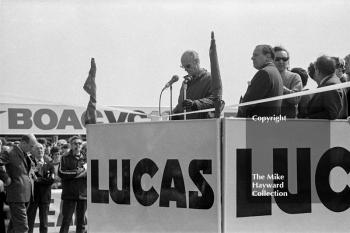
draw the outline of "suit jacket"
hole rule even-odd
[[[6,187],[7,193],[7,202],[29,202],[33,194],[33,189],[34,187],[33,182],[34,172],[32,168],[32,162],[28,155],[23,152],[18,146],[14,146],[11,150],[2,152],[0,156],[0,165],[2,166],[0,170],[0,178],[5,182],[9,176],[12,181],[10,185]]]
[[[342,90],[334,90],[320,93],[316,93],[309,102],[307,109],[307,113],[306,117],[312,119],[327,119],[331,120],[335,119],[339,117],[343,106],[343,95],[345,99],[345,97]],[[321,83],[318,87],[322,87],[340,83],[340,80],[335,75],[331,75],[324,78]]]
[[[44,160],[44,164],[40,170],[37,170],[37,168],[35,173],[37,178],[34,182],[34,201],[37,203],[49,204],[51,200],[51,185],[53,184],[54,180],[54,173],[55,175],[54,167],[50,161]],[[34,158],[32,160],[36,167],[37,167],[37,163]]]
[[[246,102],[277,96],[283,95],[283,82],[281,76],[279,72],[273,63],[267,63],[265,67],[259,70],[254,76],[241,102]],[[268,116],[279,115],[281,112],[281,106],[282,100],[272,101],[259,104],[252,105],[240,107],[238,110],[237,117],[245,117],[249,118],[255,115],[260,116]]]
[[[194,100],[194,104],[196,105],[196,109],[199,110],[205,109],[214,108],[214,97],[212,92],[211,83],[212,78],[210,73],[203,68],[198,76],[199,77],[194,77],[188,84],[186,95],[186,99]],[[178,105],[174,108],[173,112],[174,114],[179,113],[183,113],[184,109],[182,105],[184,98],[184,84],[182,84],[179,95],[178,100]],[[186,115],[186,119],[202,119],[209,118],[208,113],[196,113],[192,114]],[[181,120],[185,118],[182,116],[174,116],[171,120]]]

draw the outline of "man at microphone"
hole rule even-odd
[[[185,76],[185,81],[187,81],[186,99],[184,99],[184,82],[182,85],[179,96],[177,105],[173,111],[174,114],[179,113],[183,113],[185,109],[187,113],[193,111],[214,108],[214,104],[212,92],[211,87],[211,74],[207,71],[200,67],[200,62],[199,58],[198,53],[192,50],[188,50],[183,53],[181,60],[181,67],[189,74]],[[186,119],[201,119],[210,118],[207,112],[202,113],[195,113],[186,115]],[[175,120],[179,120],[184,119],[183,115],[179,116],[173,116],[172,119]]]

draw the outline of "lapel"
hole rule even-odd
[[[20,159],[22,159],[23,162],[28,173],[30,171],[31,165],[31,160],[27,154],[22,151],[18,146],[13,147],[17,150],[17,154],[19,155]]]

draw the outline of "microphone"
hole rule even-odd
[[[172,76],[171,80],[164,86],[163,90],[169,87],[174,83],[178,81],[179,79],[178,75],[173,75],[175,76]]]
[[[187,75],[182,78],[184,78],[184,82],[188,83],[192,81],[193,77],[191,75]]]

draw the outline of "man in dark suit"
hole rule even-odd
[[[252,58],[254,67],[259,70],[254,76],[250,83],[246,92],[243,98],[240,102],[242,103],[272,97],[279,96],[283,94],[283,84],[281,76],[279,72],[273,62],[274,58],[274,53],[272,47],[268,45],[257,45],[254,51]],[[238,110],[237,117],[253,117],[254,115],[259,116],[270,116],[277,115],[281,113],[281,99],[276,101],[272,101],[259,104],[250,105],[241,107]]]
[[[34,170],[37,178],[34,183],[34,200],[29,204],[28,213],[27,211],[28,217],[29,233],[32,233],[33,231],[37,209],[39,206],[40,229],[40,233],[48,233],[48,219],[49,207],[51,199],[51,186],[54,181],[54,175],[55,173],[54,168],[50,161],[45,160],[44,153],[44,146],[39,143],[34,146],[32,153],[32,160],[35,165],[35,169]]]
[[[0,179],[3,180],[7,190],[7,201],[9,205],[11,214],[11,219],[9,225],[8,233],[24,233],[28,232],[27,209],[29,201],[30,202],[33,192],[33,179],[35,176],[32,166],[32,162],[27,153],[31,151],[33,147],[36,143],[36,139],[34,135],[24,135],[21,140],[20,143],[8,151],[4,151],[0,156]]]
[[[330,120],[338,118],[343,118],[342,113],[345,107],[343,103],[345,96],[343,90],[339,89],[320,93],[316,93],[309,102],[307,109],[307,113],[305,116],[306,118],[317,119],[328,119]],[[331,57],[327,56],[321,56],[316,60],[315,65],[315,69],[314,80],[318,83],[318,88],[340,83],[340,79],[336,77],[335,72],[335,62]]]

